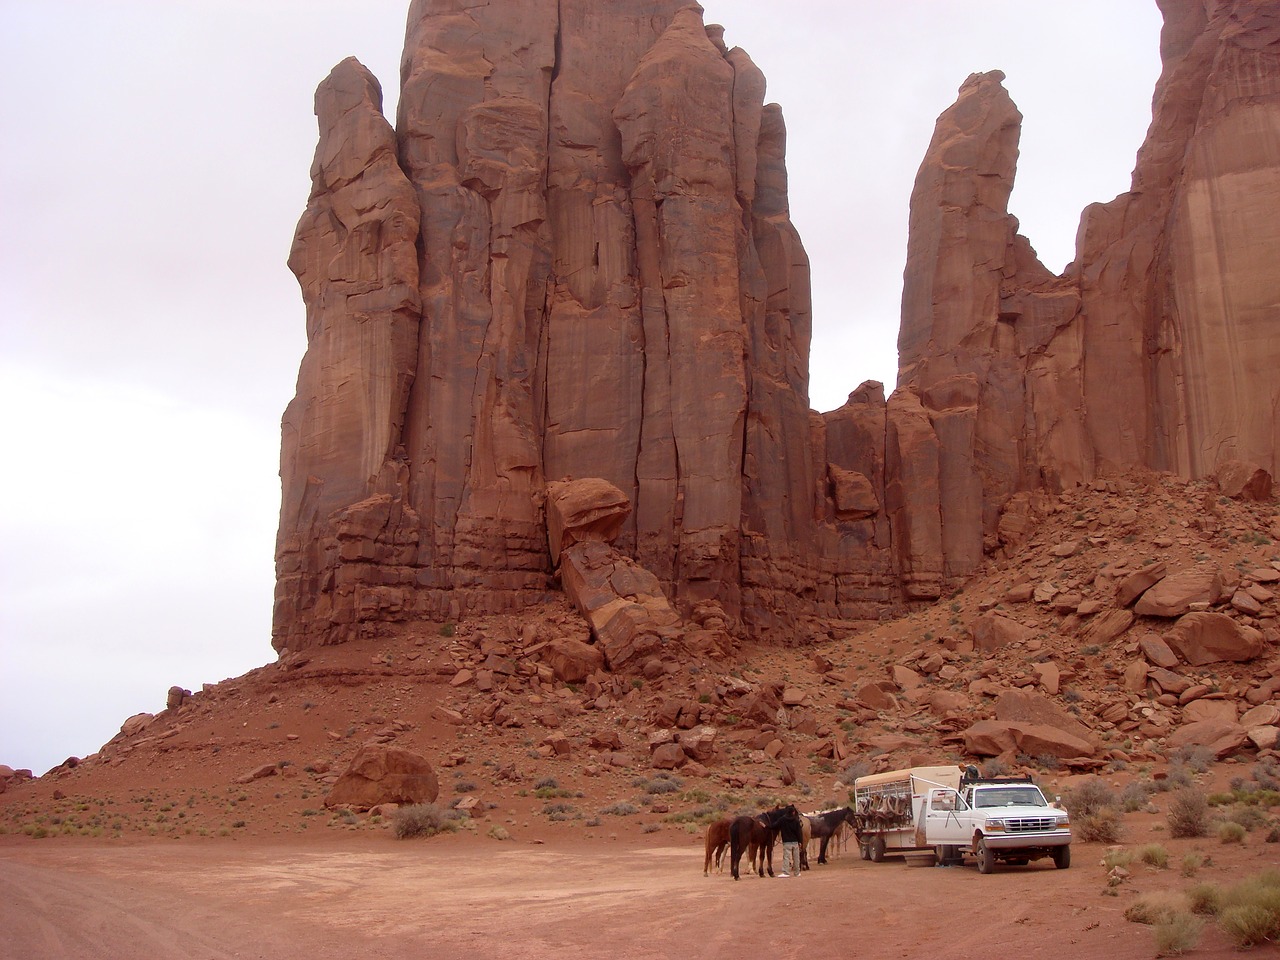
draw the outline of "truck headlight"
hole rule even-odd
[[[988,820],[986,826],[986,830],[993,832],[1003,832],[1006,828],[1006,822],[1003,820]]]
[[[1069,826],[1070,822],[1069,815],[1059,815],[1056,819],[1056,825],[1059,827],[1064,827]]]

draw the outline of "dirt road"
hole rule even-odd
[[[868,863],[849,855],[795,879],[702,877],[700,840],[681,846],[611,844],[605,841],[541,845],[464,836],[405,842],[366,837],[272,844],[249,844],[224,840],[139,842],[33,841],[12,836],[0,838],[0,950],[7,957],[203,960],[246,958],[293,960],[358,957],[511,960],[518,958],[680,958],[803,957],[807,960],[927,956],[932,960],[1061,957],[1147,960],[1155,954],[1149,930],[1122,919],[1132,895],[1104,897],[1099,849],[1079,848],[1073,869],[1058,872],[1047,861],[982,877],[973,867],[948,868]],[[1218,955],[1222,942],[1210,934],[1195,953],[1198,958]]]

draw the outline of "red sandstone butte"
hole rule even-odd
[[[1161,0],[1163,70],[1129,192],[1083,211],[1074,262],[1058,277],[1042,265],[1009,210],[1022,118],[996,71],[969,77],[939,121],[912,190],[896,390],[863,383],[840,409],[819,415],[808,408],[809,260],[788,214],[785,123],[752,59],[680,0],[552,0],[469,6],[414,0],[409,11],[396,126],[382,118],[378,82],[353,59],[340,63],[316,93],[319,134],[309,201],[289,257],[307,305],[308,346],[283,426],[274,647],[290,651],[384,632],[396,622],[516,610],[555,585],[545,517],[547,481],[591,477],[613,484],[631,505],[613,548],[656,579],[679,618],[710,611],[733,633],[803,638],[816,618],[877,618],[941,596],[1018,536],[1034,499],[1133,468],[1197,479],[1248,471],[1249,491],[1269,490],[1280,447],[1279,303],[1280,182],[1280,13],[1250,0]]]

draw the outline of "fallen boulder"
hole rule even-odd
[[[377,744],[363,746],[334,785],[324,802],[327,808],[348,807],[355,810],[366,810],[383,803],[413,804],[435,802],[439,792],[438,782],[431,764],[419,754],[400,748]]]

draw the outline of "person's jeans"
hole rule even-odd
[[[800,846],[798,842],[783,842],[783,862],[782,866],[783,872],[787,873],[794,877],[799,876],[801,871],[800,850]]]

